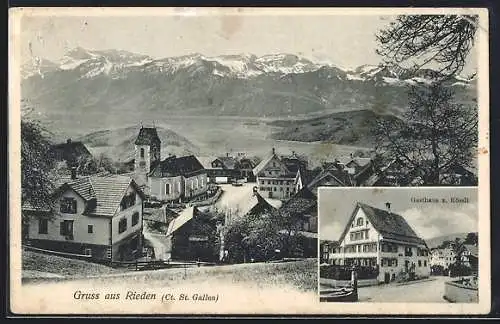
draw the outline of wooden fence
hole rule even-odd
[[[182,268],[206,266],[212,266],[217,265],[216,263],[195,261],[185,261],[163,260],[146,260],[124,261],[114,261],[107,259],[101,259],[86,255],[75,254],[37,248],[32,246],[23,245],[22,248],[28,251],[38,252],[46,254],[69,258],[79,260],[84,260],[90,262],[101,264],[115,268],[125,268],[136,271],[145,270],[153,270],[171,268]]]

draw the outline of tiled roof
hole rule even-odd
[[[284,156],[280,158],[274,151],[263,160],[253,169],[253,174],[257,174],[264,169],[269,162],[274,158],[278,159],[284,165],[288,172],[287,176],[295,177],[298,171],[303,170],[307,168],[307,162],[305,158],[294,153],[290,156]]]
[[[257,192],[254,192],[248,202],[247,200],[245,205],[243,205],[242,214],[245,215],[255,215],[263,213],[270,212],[277,210],[281,205],[280,201],[272,200],[267,200],[263,197]]]
[[[317,207],[317,198],[315,194],[307,187],[303,187],[303,188],[293,195],[290,199],[286,201],[280,209],[280,213],[281,212],[292,214],[298,214],[306,212],[312,209]]]
[[[93,186],[96,198],[96,206],[94,210],[90,212],[91,214],[105,216],[113,216],[119,207],[125,193],[132,181],[130,177],[115,175],[113,176],[91,177],[91,181]]]
[[[69,186],[85,200],[87,201],[91,199],[95,199],[96,197],[94,189],[92,183],[91,178],[88,176],[80,178],[73,180],[65,183]]]
[[[170,222],[167,231],[166,235],[168,236],[172,234],[192,219],[193,219],[195,211],[195,207],[189,207],[180,212],[179,216],[178,216]]]
[[[62,159],[71,161],[75,160],[80,157],[90,157],[92,156],[90,152],[87,148],[82,142],[78,141],[74,141],[68,140],[67,142],[53,145],[50,148],[51,152],[55,153],[57,157]]]
[[[56,194],[68,189],[75,191],[79,195],[86,201],[94,201],[96,204],[88,204],[88,208],[84,213],[99,216],[114,216],[123,198],[128,187],[132,184],[140,195],[143,195],[131,177],[120,175],[108,175],[99,175],[82,177],[77,179],[68,179],[64,178],[58,181],[59,185],[55,193]],[[44,206],[36,208],[31,203],[25,202],[22,209],[43,211]]]
[[[363,211],[377,231],[382,235],[384,239],[391,239],[418,244],[425,244],[425,241],[418,236],[402,216],[391,212],[373,207],[363,203],[358,203],[358,205]]]
[[[157,164],[153,169],[150,174],[155,175],[159,172],[163,175],[160,176],[178,176],[180,175],[185,176],[189,176],[204,170],[204,167],[194,155],[188,155],[190,156],[177,157],[173,156],[169,157],[162,161]]]
[[[478,257],[478,246],[476,245],[464,244],[465,248],[469,251],[472,256],[477,257]]]
[[[138,136],[135,142],[136,145],[151,145],[154,141],[159,142],[161,142],[159,136],[158,136],[156,128],[146,128],[142,127],[139,132]]]
[[[256,175],[265,168],[270,161],[274,158],[280,159],[279,158],[279,157],[273,152],[264,159],[253,169],[253,173]]]

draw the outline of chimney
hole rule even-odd
[[[71,179],[74,180],[77,178],[77,168],[75,167],[71,167]]]
[[[386,202],[385,204],[388,212],[391,213],[391,203],[390,202]]]
[[[351,159],[354,157],[353,153],[351,151],[350,155]]]
[[[72,141],[71,138],[68,138],[67,140],[67,144],[71,144]]]

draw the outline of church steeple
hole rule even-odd
[[[144,127],[141,121],[141,127],[138,135],[134,143],[135,145],[135,172],[139,174],[147,175],[152,169],[161,159],[161,141],[158,135],[156,127]]]

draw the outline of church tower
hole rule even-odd
[[[140,175],[145,177],[152,169],[156,163],[160,162],[161,156],[161,141],[158,136],[157,131],[155,127],[151,128],[146,128],[141,126],[140,131],[135,142],[135,159],[134,170],[136,175]]]

